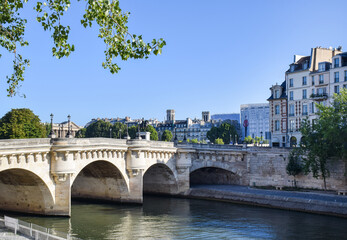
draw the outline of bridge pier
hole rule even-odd
[[[54,176],[55,186],[55,202],[54,206],[51,206],[49,211],[48,214],[50,215],[67,216],[71,216],[71,174],[62,174]]]

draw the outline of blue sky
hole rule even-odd
[[[44,32],[35,19],[36,16],[29,2],[23,13],[28,19],[26,38],[31,45],[22,50],[22,54],[31,59],[31,66],[27,69],[21,92],[26,94],[27,98],[16,97],[10,98],[6,97],[6,75],[11,74],[12,57],[0,49],[4,55],[0,60],[0,117],[13,108],[31,108],[44,122],[49,121],[50,112],[55,115],[55,122],[62,122],[69,113],[73,121],[80,125],[87,123],[91,118],[106,117],[156,118],[163,121],[167,109],[176,109],[176,119],[201,118],[201,112],[207,110],[212,114],[239,112],[241,104],[266,102],[271,84],[280,83],[284,80],[284,73],[293,59],[294,54],[309,55],[311,47],[337,47],[341,45],[347,49],[346,41],[347,37],[345,12],[347,1],[265,1],[243,1],[221,0],[216,1],[192,0],[161,1],[157,0],[120,0],[121,9],[131,12],[129,20],[129,31],[136,34],[142,34],[145,40],[163,37],[167,43],[161,56],[152,56],[146,60],[117,61],[122,69],[118,74],[113,75],[102,68],[104,45],[101,39],[97,38],[98,28],[85,29],[79,24],[86,3],[73,1],[63,21],[71,26],[70,42],[75,43],[76,51],[66,59],[56,60],[51,53],[52,42],[49,32]]]

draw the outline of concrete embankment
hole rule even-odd
[[[347,217],[347,196],[340,196],[332,194],[305,192],[282,191],[278,190],[268,190],[258,189],[242,186],[220,185],[199,185],[191,188],[188,193],[187,197],[192,198],[215,200],[232,202],[252,205],[275,208],[323,214]]]

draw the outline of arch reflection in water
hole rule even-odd
[[[108,239],[232,239],[344,239],[347,233],[347,219],[281,210],[263,208],[220,202],[157,197],[147,196],[144,200],[143,206],[135,206],[119,204],[114,205],[108,204],[100,204],[77,202],[72,205],[71,228],[72,233],[83,239],[95,239],[99,240]],[[48,227],[56,227],[58,231],[68,232],[68,229],[61,229],[69,223],[68,219],[54,218],[19,217],[24,220]]]

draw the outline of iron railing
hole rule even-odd
[[[9,229],[9,230],[14,232],[15,235],[19,234],[28,238],[38,240],[82,240],[71,235],[70,234],[64,233],[51,229],[40,226],[32,223],[28,223],[24,221],[14,218],[6,216],[3,218],[0,217],[0,228],[4,228]]]

